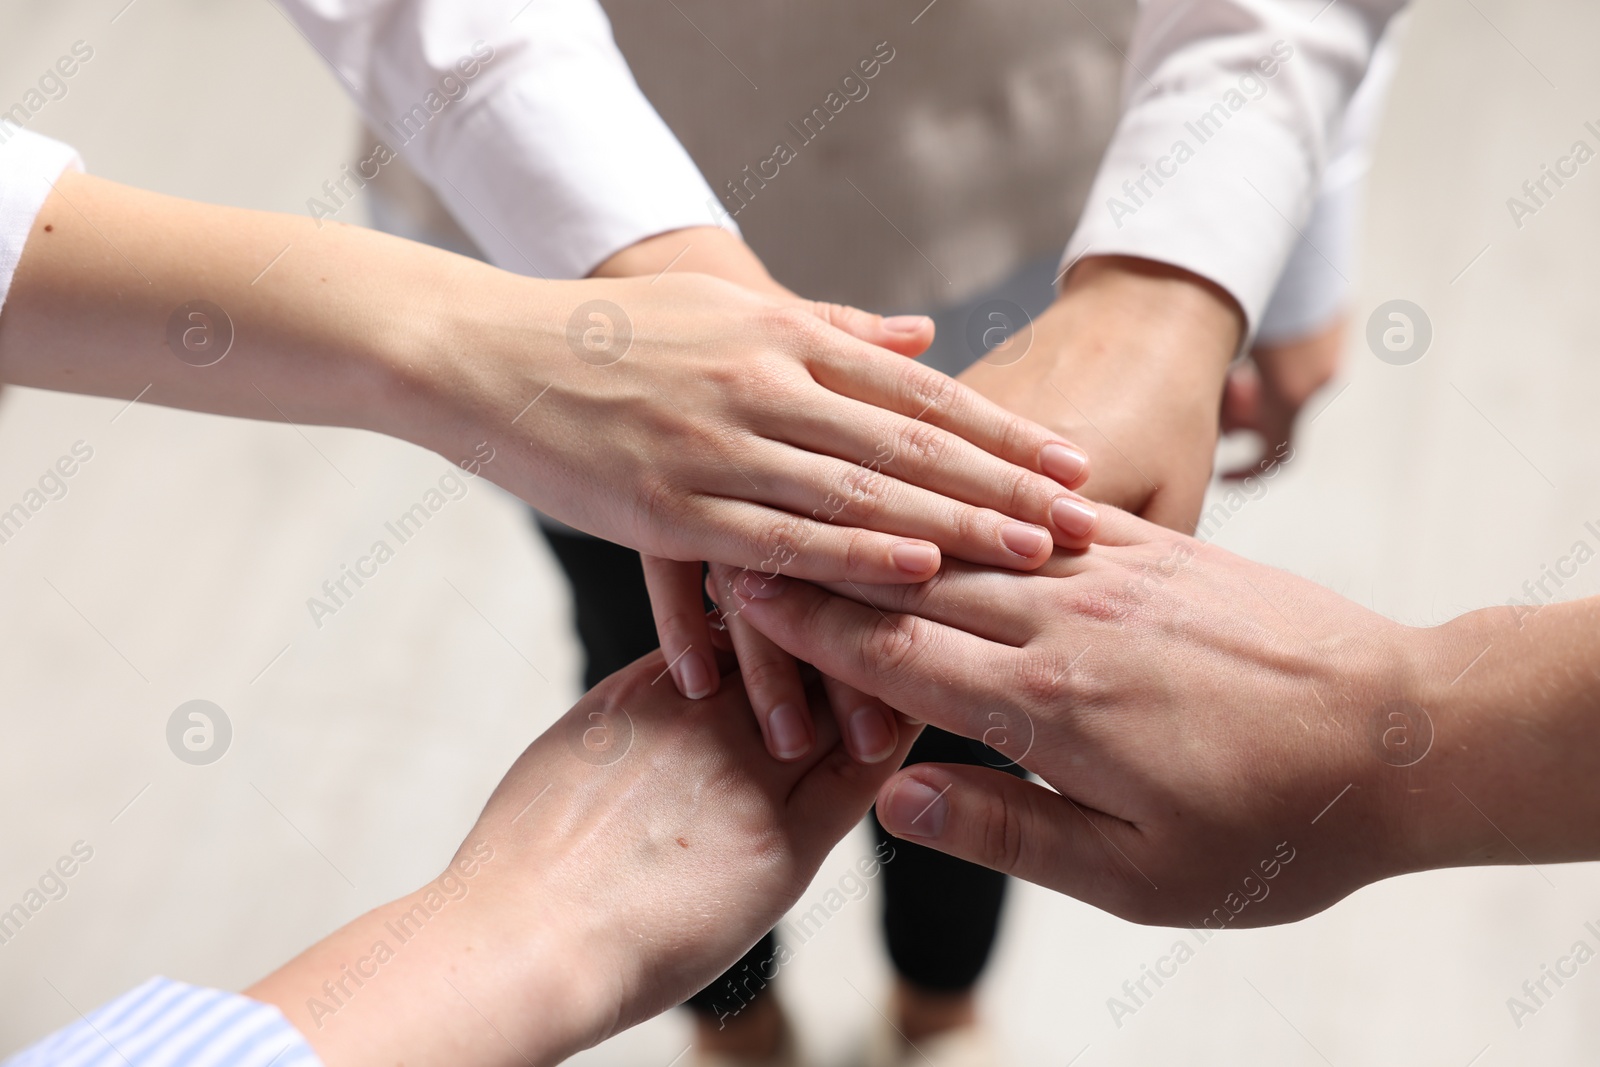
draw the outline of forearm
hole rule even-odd
[[[1600,597],[1539,608],[1495,608],[1475,612],[1421,634],[1418,703],[1431,714],[1433,749],[1412,768],[1412,802],[1404,813],[1404,833],[1422,868],[1487,863],[1542,863],[1600,859],[1600,686]]]
[[[679,229],[655,235],[640,241],[610,256],[593,271],[592,277],[656,276],[667,271],[702,273],[741,285],[754,291],[778,297],[793,297],[793,293],[773,279],[756,253],[736,235],[719,227],[705,226]]]
[[[581,946],[560,943],[536,922],[543,909],[524,902],[502,914],[498,923],[479,923],[473,892],[453,901],[431,886],[368,912],[311,947],[248,990],[246,995],[279,1008],[329,1067],[375,1067],[397,1063],[489,1067],[555,1063],[592,1044],[611,1023],[617,1006],[579,994],[591,984],[581,970],[587,955]],[[518,930],[508,929],[503,919],[512,913],[527,916]]]
[[[366,428],[445,448],[444,425],[428,398],[453,339],[452,327],[498,296],[505,307],[528,306],[523,322],[539,320],[528,301],[534,284],[470,260],[352,226],[318,226],[299,217],[196,204],[69,172],[63,176],[35,222],[0,320],[0,379],[16,384],[122,398],[235,416]],[[550,337],[552,351],[560,340],[555,327],[528,331],[528,338]],[[214,308],[188,314],[201,299]]]

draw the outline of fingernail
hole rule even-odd
[[[1051,516],[1056,525],[1067,534],[1076,538],[1086,538],[1093,532],[1097,519],[1097,512],[1086,503],[1069,497],[1060,497],[1051,505]]]
[[[1088,466],[1088,459],[1083,453],[1062,444],[1051,442],[1042,447],[1040,455],[1041,466],[1045,474],[1057,481],[1070,486],[1081,478]]]
[[[937,549],[929,545],[910,542],[899,542],[890,548],[890,559],[898,569],[908,574],[923,575],[937,569],[939,562],[939,554]]]
[[[906,334],[917,333],[924,329],[931,321],[927,316],[917,315],[899,315],[883,318],[882,323],[883,328],[890,332]]]
[[[925,838],[938,838],[944,831],[949,812],[949,803],[946,797],[946,791],[936,790],[914,777],[905,777],[896,785],[880,808],[879,817],[886,828],[897,835]]]
[[[1001,528],[1001,540],[1010,551],[1025,558],[1031,559],[1046,549],[1052,543],[1048,530],[1033,525],[1012,522]]]
[[[804,756],[810,747],[810,733],[801,710],[793,704],[782,704],[772,710],[768,718],[768,733],[775,754],[779,759],[792,760]]]
[[[685,695],[691,699],[700,699],[708,695],[712,688],[712,677],[710,671],[703,658],[695,654],[685,653],[679,660],[676,673],[680,688]]]
[[[881,710],[875,706],[868,705],[856,709],[849,717],[847,728],[855,757],[863,763],[872,764],[879,763],[891,754],[895,746],[895,739]]]

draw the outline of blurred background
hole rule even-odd
[[[79,441],[93,451],[68,488],[0,548],[0,908],[9,907],[75,844],[93,852],[67,888],[0,949],[0,1055],[23,1045],[153,974],[240,989],[354,915],[417,886],[439,871],[513,756],[579,694],[566,588],[520,505],[481,480],[431,522],[342,611],[313,627],[304,601],[450,468],[442,458],[368,433],[215,419],[149,406],[8,389],[0,403],[0,508],[10,506]],[[1534,216],[1514,223],[1506,199],[1600,123],[1600,8],[1573,0],[1424,0],[1415,6],[1377,152],[1344,372],[1312,405],[1295,460],[1214,533],[1219,544],[1310,577],[1391,617],[1420,626],[1515,596],[1581,541],[1600,546],[1600,377],[1600,163],[1589,164]],[[1575,866],[1440,872],[1377,885],[1294,927],[1218,935],[1133,1015],[1114,1020],[1107,1001],[1173,944],[1175,931],[1140,928],[1029,886],[1016,886],[985,992],[986,1010],[1016,1062],[1034,1064],[1485,1064],[1593,1062],[1600,1033],[1600,967],[1582,969],[1536,1014],[1515,1022],[1506,1001],[1600,922],[1600,869]],[[95,54],[31,127],[79,146],[93,173],[183,197],[295,213],[352,154],[359,118],[300,34],[266,0],[13,0],[0,9],[0,106],[16,100],[79,39]],[[868,1025],[887,985],[873,890],[804,946],[781,982],[812,1047],[837,1058]],[[1364,340],[1368,315],[1396,298],[1416,303],[1433,326],[1429,351],[1405,367],[1379,361]],[[225,756],[201,767],[175,759],[165,736],[172,710],[193,698],[215,702],[232,726]],[[669,1014],[580,1057],[577,1063],[667,1066],[688,1044],[685,1020]],[[802,908],[868,847],[860,832],[838,848]],[[1600,565],[1565,583],[1562,597],[1600,593]]]

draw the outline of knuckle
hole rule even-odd
[[[699,628],[704,627],[704,616],[697,611],[693,613],[680,609],[677,605],[673,605],[657,616],[656,624],[663,645],[670,644],[690,645]]]
[[[1020,456],[1030,451],[1037,438],[1037,433],[1020,418],[1008,412],[998,419],[994,430],[995,446],[999,455],[1011,457]]]
[[[908,360],[900,370],[900,389],[907,402],[916,412],[929,413],[946,413],[953,403],[953,398],[959,395],[960,386],[953,378]]]
[[[738,387],[756,403],[761,405],[760,412],[769,417],[788,407],[795,390],[795,377],[792,366],[778,359],[764,358],[750,361],[727,363],[722,370],[729,378],[737,381]]]
[[[971,546],[991,546],[998,543],[995,515],[987,510],[953,502],[951,506],[953,512],[947,521],[947,528],[953,530],[960,544]]]
[[[778,337],[781,342],[807,348],[817,344],[828,329],[828,325],[812,307],[793,304],[774,304],[765,308],[761,314],[762,324],[766,330]]]
[[[979,842],[985,864],[1007,872],[1023,870],[1027,856],[1027,835],[1024,830],[1024,819],[1010,798],[993,795],[985,806],[980,833]]]
[[[787,517],[779,519],[761,535],[753,538],[752,549],[757,560],[756,569],[765,574],[773,574],[784,571],[791,566],[805,546],[807,540],[801,523],[795,519]]]
[[[1095,623],[1110,624],[1119,624],[1135,611],[1138,603],[1137,584],[1130,579],[1119,583],[1104,583],[1080,591],[1070,603],[1070,609],[1077,618]]]
[[[925,468],[936,465],[945,453],[947,442],[945,432],[927,423],[913,420],[898,433],[895,452],[895,460],[914,467]]]
[[[1068,679],[1071,671],[1038,654],[1031,654],[1023,657],[1018,664],[1013,685],[1030,707],[1053,709],[1068,703],[1070,683]]]
[[[844,570],[847,575],[867,575],[879,570],[882,553],[878,535],[864,529],[852,529],[845,534],[844,551]]]
[[[759,656],[750,658],[750,662],[740,661],[740,671],[749,693],[767,698],[776,697],[794,677],[792,665],[767,653]]]
[[[1002,483],[1005,496],[1005,511],[1011,516],[1021,518],[1044,510],[1042,496],[1037,490],[1038,484],[1036,476],[1029,471],[1012,467]]]
[[[816,301],[811,306],[811,316],[819,321],[836,328],[848,330],[854,317],[853,309],[845,305],[822,301]]]
[[[688,508],[687,496],[664,474],[653,472],[643,475],[640,491],[640,515],[644,529],[657,529],[675,527]]]
[[[904,675],[915,670],[922,657],[923,647],[927,639],[927,624],[916,616],[900,613],[886,616],[880,615],[862,645],[866,669],[890,677]]]
[[[854,467],[842,479],[840,495],[858,519],[870,519],[881,513],[888,483],[882,475],[863,467]]]

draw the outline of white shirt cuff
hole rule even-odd
[[[1259,323],[1292,247],[1303,238],[1292,220],[1307,218],[1318,176],[1307,172],[1306,150],[1283,125],[1245,107],[1219,120],[1217,98],[1184,94],[1146,102],[1125,115],[1098,174],[1080,224],[1068,246],[1063,265],[1087,255],[1127,255],[1169,263],[1209,279],[1232,295],[1247,316],[1247,334]]]
[[[692,226],[718,225],[738,233],[690,157],[630,82],[597,65],[593,74],[571,73],[573,81],[594,80],[594,86],[568,85],[567,90],[586,102],[582,108],[550,107],[550,87],[537,84],[553,74],[543,70],[496,85],[449,125],[440,125],[417,167],[490,262],[507,270],[550,278],[582,278],[615,252],[656,234]]]

